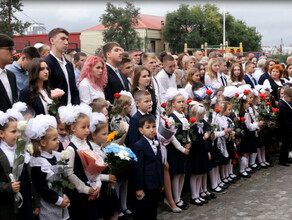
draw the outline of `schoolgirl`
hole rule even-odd
[[[183,187],[186,170],[186,158],[189,152],[191,145],[189,135],[189,123],[184,113],[185,109],[185,102],[188,97],[188,95],[183,88],[178,90],[174,88],[169,88],[166,93],[167,103],[166,109],[166,113],[171,121],[173,121],[178,124],[176,127],[177,131],[170,144],[166,147],[167,151],[167,158],[169,165],[169,170],[171,178],[172,184],[172,188],[174,201],[179,208],[183,210],[188,209],[188,204],[181,200],[181,195]]]
[[[52,219],[68,219],[69,217],[68,208],[70,204],[70,200],[63,193],[63,188],[56,188],[52,187],[52,182],[58,179],[57,174],[58,167],[57,162],[61,160],[61,156],[59,152],[57,152],[59,145],[57,126],[56,120],[53,116],[41,114],[29,120],[27,128],[25,133],[28,138],[30,138],[33,144],[33,158],[32,156],[30,162],[32,169],[32,178],[35,183],[37,193],[40,197],[40,209],[39,216],[40,220],[44,219],[48,219],[48,215]]]
[[[97,208],[98,204],[96,199],[88,199],[90,194],[90,198],[94,198],[98,197],[101,185],[99,174],[96,179],[92,184],[92,186],[88,184],[88,178],[83,167],[81,160],[78,154],[78,150],[93,150],[92,146],[87,140],[89,133],[89,120],[91,113],[91,108],[84,104],[79,105],[81,106],[75,106],[69,105],[60,107],[58,111],[61,122],[65,123],[70,125],[70,129],[72,133],[71,141],[66,150],[69,152],[69,160],[68,164],[70,168],[68,171],[68,177],[69,181],[75,185],[75,190],[66,190],[66,194],[70,200],[69,212],[71,220],[78,219],[98,219],[98,210]]]

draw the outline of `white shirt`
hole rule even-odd
[[[79,91],[80,102],[82,103],[89,104],[95,99],[100,97],[104,99],[105,99],[105,96],[103,92],[98,88],[97,89],[93,88],[88,79],[86,78],[84,78],[80,83],[78,87]]]
[[[71,102],[71,94],[69,80],[68,72],[66,68],[66,65],[67,63],[64,57],[65,56],[62,56],[62,60],[61,60],[57,57],[54,55],[52,51],[50,51],[50,53],[58,62],[64,74],[66,81],[68,89],[68,99],[67,104],[70,104]]]
[[[166,98],[165,97],[167,89],[171,87],[176,88],[177,88],[176,79],[175,73],[171,74],[171,77],[166,73],[164,69],[162,69],[157,75],[156,79],[160,82],[161,88],[160,86],[161,98],[161,103],[166,102]]]
[[[42,93],[43,99],[40,95],[40,98],[44,108],[45,114],[48,114],[48,104],[51,104],[52,103],[52,99],[49,98],[47,92],[44,90],[40,90],[41,95]]]
[[[13,103],[12,89],[11,88],[8,78],[7,73],[5,69],[1,69],[0,67],[0,79],[4,87],[9,98],[11,103]]]
[[[192,85],[188,82],[186,86],[185,85],[185,89],[189,96],[189,98],[194,99],[194,95],[192,89]]]
[[[269,80],[270,79],[266,79],[263,84],[263,86],[264,88],[271,87]],[[278,81],[274,80],[274,82],[278,85],[282,87],[283,85],[281,81],[280,80]]]
[[[205,81],[205,85],[212,87],[214,89],[219,89],[221,86],[220,80],[219,82],[217,78],[215,79],[211,79],[209,75],[207,74],[205,74],[204,81]]]
[[[260,68],[256,68],[255,72],[253,74],[254,79],[255,77],[257,84],[258,82],[258,81],[262,74],[264,74],[263,70]]]
[[[159,143],[157,140],[152,140],[143,135],[144,137],[149,143],[155,155],[157,155],[157,154]]]

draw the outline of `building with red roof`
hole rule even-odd
[[[133,27],[138,33],[142,40],[142,50],[146,52],[151,52],[158,53],[165,49],[163,37],[161,31],[162,28],[165,23],[165,17],[149,15],[140,14],[139,17],[138,24]],[[107,29],[101,24],[97,25],[89,28],[82,31],[80,36],[81,44],[81,51],[91,55],[95,54],[95,51],[100,48],[104,45],[103,38],[103,31]]]

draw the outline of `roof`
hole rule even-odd
[[[161,30],[161,21],[164,21],[165,24],[165,17],[149,15],[145,15],[141,14],[139,16],[138,24],[132,27],[135,29],[148,29]],[[82,31],[99,31],[108,29],[102,24],[99,24],[97,25],[84,30]]]

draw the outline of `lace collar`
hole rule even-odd
[[[87,143],[86,139],[80,140],[82,139],[80,139],[74,135],[72,135],[71,140],[72,143],[79,149],[89,149],[89,145]]]
[[[41,150],[40,149],[41,155],[41,156],[48,159],[52,159],[54,156],[53,151],[51,154],[45,151]]]
[[[16,147],[16,145],[12,146],[14,147],[8,146],[8,144],[2,140],[0,146],[1,150],[3,151],[7,158],[9,162],[11,168],[12,167],[13,167],[15,153]]]

